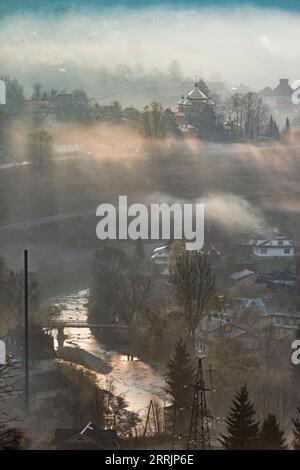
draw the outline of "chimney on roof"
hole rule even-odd
[[[289,83],[289,79],[283,78],[281,78],[280,81],[280,83],[278,84],[283,85],[288,85]]]

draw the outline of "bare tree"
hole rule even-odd
[[[121,394],[117,393],[113,379],[109,378],[106,381],[103,391],[105,396],[104,403],[104,411],[105,425],[107,429],[113,429],[120,435],[124,437],[132,434],[133,429],[137,435],[137,428],[141,421],[140,417],[137,413],[128,410],[128,404],[125,397]]]
[[[94,264],[94,284],[91,291],[92,297],[99,309],[99,315],[103,311],[106,319],[113,322],[117,319],[122,319],[126,324],[130,324],[135,316],[142,307],[151,289],[152,283],[150,277],[136,272],[137,268],[136,259],[128,256],[121,250],[108,247],[97,252]]]
[[[111,322],[115,320],[118,313],[119,299],[121,288],[124,282],[123,278],[128,269],[128,261],[125,253],[121,250],[109,247],[107,247],[97,251],[93,263],[93,284],[91,290],[91,299],[94,304],[96,309],[95,313],[97,317],[101,317],[101,320]]]
[[[215,275],[212,274],[211,266],[206,255],[195,251],[182,251],[178,255],[174,264],[171,268],[171,282],[175,299],[177,303],[182,310],[189,330],[189,333],[193,340],[193,344],[195,344],[195,338],[196,330],[199,325],[200,321],[209,310],[215,297]]]
[[[51,134],[44,130],[40,130],[40,131],[32,133],[29,137],[28,151],[30,156],[34,163],[39,165],[52,158],[54,153],[54,140]]]
[[[144,305],[152,287],[152,281],[150,277],[145,275],[137,274],[132,274],[127,277],[124,281],[122,288],[120,292],[119,303],[119,313],[120,317],[124,320],[126,324],[130,325],[135,316],[136,316]]]
[[[241,127],[248,138],[252,139],[257,138],[260,136],[262,125],[266,123],[269,117],[269,108],[258,94],[253,92],[250,92],[243,95],[239,93],[234,94],[225,102],[225,112],[228,119],[235,122],[236,125]]]
[[[229,120],[233,120],[236,124],[240,126],[243,124],[244,116],[244,110],[243,95],[239,93],[235,93],[226,100],[225,105],[225,111]]]
[[[162,107],[160,103],[156,102],[152,102],[150,106],[146,106],[142,114],[141,119],[140,125],[142,134],[146,137],[157,139],[162,137],[165,135],[166,127],[166,116]]]
[[[20,449],[26,447],[28,443],[22,430],[10,424],[16,419],[11,417],[3,408],[5,401],[10,398],[14,391],[15,379],[13,371],[14,367],[10,357],[6,363],[0,365],[0,438],[0,450],[9,450]]]

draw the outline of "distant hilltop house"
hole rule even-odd
[[[293,93],[293,90],[289,83],[289,79],[281,78],[278,85],[273,89],[270,87],[266,87],[260,91],[260,95],[264,98],[265,102],[272,107],[276,107],[288,105],[292,104],[291,98]]]
[[[270,107],[271,111],[275,114],[276,118],[280,117],[283,122],[288,117],[296,117],[298,111],[298,107],[293,104],[292,99],[293,90],[289,83],[289,79],[285,78],[281,78],[278,85],[273,89],[270,87],[266,87],[260,91],[260,95],[263,99],[266,104]]]
[[[294,248],[293,241],[283,236],[277,236],[269,239],[258,239],[253,241],[253,254],[257,257],[294,257]]]

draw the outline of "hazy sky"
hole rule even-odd
[[[154,67],[165,69],[174,58],[179,61],[185,75],[193,78],[196,74],[208,80],[224,80],[233,86],[242,82],[256,88],[275,85],[279,78],[300,79],[300,58],[297,51],[300,40],[300,2],[293,1],[283,2],[276,1],[242,2],[225,0],[197,1],[147,2],[147,8],[143,8],[140,1],[101,2],[76,0],[67,2],[60,0],[51,3],[54,7],[65,6],[61,14],[51,15],[47,9],[41,12],[41,6],[50,5],[49,1],[10,2],[1,0],[1,9],[10,4],[10,14],[2,16],[0,35],[0,71],[5,68],[5,64],[13,64],[20,76],[33,64],[50,65],[59,69],[60,64],[70,60],[84,67],[97,69],[102,65],[113,69],[117,64],[143,64],[149,71]],[[19,4],[25,5],[22,11],[12,7]],[[254,4],[265,5],[259,9]],[[108,8],[107,3],[116,5]],[[273,6],[280,5],[281,11]]]

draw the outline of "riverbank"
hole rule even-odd
[[[65,361],[75,363],[100,374],[108,374],[111,372],[112,368],[107,364],[99,357],[85,350],[80,348],[68,347],[64,346],[63,348],[59,348],[56,352],[57,357]]]
[[[113,382],[117,393],[121,394],[125,397],[131,411],[135,411],[144,418],[151,399],[157,400],[162,404],[166,401],[165,384],[163,376],[164,375],[156,364],[150,365],[148,361],[144,360],[139,356],[127,354],[128,350],[111,343],[107,342],[107,332],[103,336],[94,335],[90,328],[69,328],[65,327],[64,332],[67,336],[65,343],[65,347],[78,348],[82,349],[101,359],[111,370],[108,374],[97,373],[99,386],[105,385],[105,381],[109,380]],[[86,322],[88,315],[87,307],[88,303],[88,290],[80,290],[51,300],[61,311],[61,320],[66,322],[79,321]],[[56,336],[55,343],[57,348]]]

